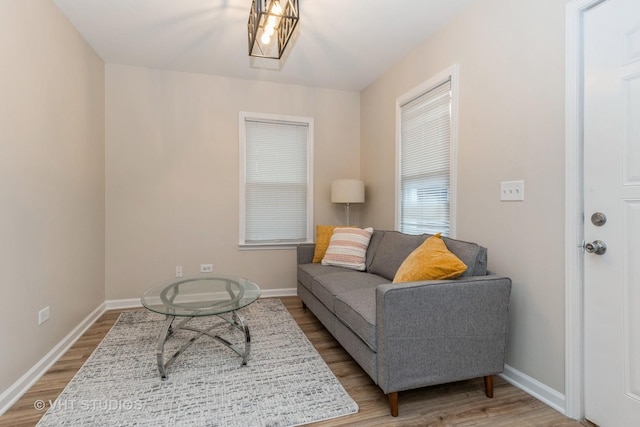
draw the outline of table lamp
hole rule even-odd
[[[360,180],[354,179],[339,179],[333,181],[331,185],[331,203],[346,203],[346,215],[347,225],[350,225],[350,220],[349,209],[351,203],[365,203],[364,183]]]

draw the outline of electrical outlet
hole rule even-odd
[[[500,191],[500,201],[524,201],[524,181],[520,180],[521,181],[507,181],[501,182]]]
[[[180,278],[183,277],[183,267],[181,266],[176,266],[175,269],[175,276],[176,278]]]
[[[203,273],[209,273],[213,271],[213,264],[201,264],[200,267],[200,272]]]
[[[50,316],[50,307],[48,306],[39,311],[38,316],[38,324],[40,325],[48,320]]]

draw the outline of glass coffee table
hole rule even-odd
[[[256,301],[260,295],[260,289],[257,284],[244,278],[220,276],[203,276],[175,279],[160,283],[151,287],[144,292],[141,299],[143,306],[149,310],[167,316],[159,334],[156,353],[159,373],[162,380],[167,380],[167,370],[177,357],[198,339],[205,335],[221,343],[235,352],[243,359],[241,365],[246,365],[250,350],[250,335],[246,320],[236,311]],[[220,325],[216,324],[206,329],[195,328],[189,324],[196,317],[215,316],[223,320],[242,333],[243,343],[233,344],[226,339],[211,332]],[[194,332],[194,336],[185,343],[165,362],[164,351],[165,344],[177,330],[186,330]]]

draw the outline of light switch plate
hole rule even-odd
[[[524,201],[524,181],[520,180],[521,181],[504,181],[500,183],[500,201]]]

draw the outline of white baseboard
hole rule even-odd
[[[140,298],[133,298],[129,299],[109,300],[105,301],[106,306],[106,310],[125,309],[142,307]],[[260,298],[269,298],[291,296],[296,296],[297,292],[296,288],[283,288],[279,289],[271,289],[261,290],[261,294]]]
[[[277,297],[296,296],[297,294],[297,288],[280,288],[282,289],[277,289],[261,290],[261,298],[273,298]]]
[[[133,298],[131,299],[127,299],[109,300],[105,300],[106,310],[113,310],[122,309],[135,308],[142,307],[141,300],[140,298]]]
[[[566,408],[565,395],[553,389],[533,378],[523,373],[508,365],[505,365],[504,372],[500,376],[505,380],[511,384],[527,393],[561,413],[566,415]]]
[[[79,324],[52,349],[39,361],[17,381],[0,395],[0,415],[4,414],[21,396],[29,390],[41,376],[45,374],[48,370],[85,332],[106,310],[106,306],[103,302]]]

